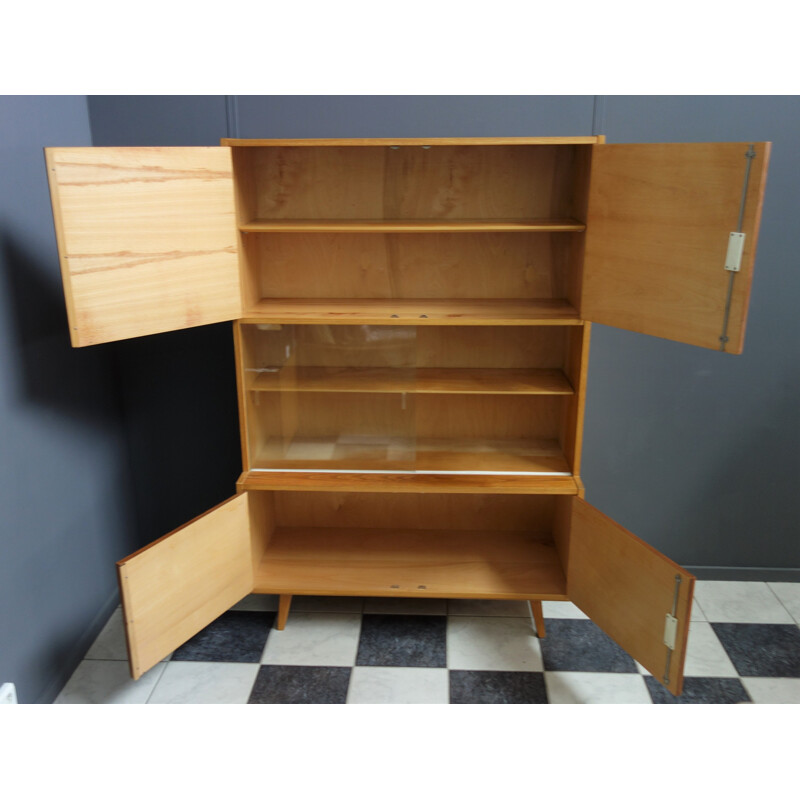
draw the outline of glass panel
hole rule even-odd
[[[542,328],[478,326],[432,326],[419,329],[417,336],[417,398],[416,407],[417,471],[424,472],[498,473],[570,473],[562,452],[561,434],[565,421],[563,409],[574,392],[563,371],[565,348],[565,327]]]
[[[245,378],[248,397],[248,431],[251,466],[256,469],[343,470],[414,470],[415,457],[415,429],[414,386],[416,329],[410,326],[288,325],[258,325],[245,328]]]
[[[564,369],[567,329],[557,326],[540,328],[467,326],[299,325],[242,325],[242,350],[245,383],[249,468],[258,470],[347,471],[415,471],[419,473],[462,473],[571,474],[564,450],[576,397]]]

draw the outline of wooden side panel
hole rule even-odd
[[[189,148],[47,148],[46,156],[72,343],[82,346],[239,318],[242,310],[230,148]]]
[[[770,148],[770,143],[754,144],[755,158],[747,159],[749,143],[713,143],[709,144],[652,144],[606,145],[593,147],[581,308],[582,318],[621,328],[714,349],[720,349],[730,274],[724,268],[730,232],[739,231],[739,217],[748,160],[750,171],[741,231],[747,233],[742,264],[733,281],[726,350],[734,354],[742,351],[750,289]]]
[[[682,691],[683,673],[694,583],[692,575],[583,500],[573,497],[559,500],[571,506],[569,531],[561,531],[558,538],[560,552],[568,555],[567,577],[569,598],[614,640],[647,669],[675,695]],[[668,683],[664,679],[669,651],[664,641],[666,615],[673,612],[676,586],[678,591],[675,615],[678,621],[675,650],[669,657]]]
[[[244,492],[221,504],[125,559],[117,563],[132,677],[136,679],[249,593],[253,587],[253,561],[251,553],[251,528],[248,493]]]
[[[255,577],[275,529],[275,513],[274,492],[263,492],[248,493],[250,517],[250,547],[253,573]],[[240,491],[237,485],[237,494]]]
[[[582,448],[584,416],[588,370],[591,323],[586,323],[583,327],[567,328],[567,350],[564,366],[564,372],[574,390],[574,394],[565,400],[563,405],[564,411],[561,442],[564,453],[571,466],[572,474],[580,475]]]

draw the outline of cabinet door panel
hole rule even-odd
[[[682,690],[683,670],[695,579],[692,575],[580,498],[563,498],[562,502],[571,504],[567,576],[567,592],[570,599],[604,631],[676,695]],[[674,648],[671,652],[664,642],[667,613],[677,618]]]
[[[253,566],[251,552],[249,494],[243,493],[221,504],[121,561],[117,563],[132,678],[137,678],[251,592],[253,585]]]
[[[586,319],[620,328],[720,350],[731,274],[734,274],[724,350],[735,354],[742,351],[750,289],[770,147],[770,143],[753,144],[754,157],[748,159],[749,143],[705,143],[701,144],[655,144],[597,145],[593,147],[581,308],[581,315]],[[746,235],[741,270],[737,274],[724,270],[730,232],[738,231],[743,197],[744,205],[741,229]],[[743,192],[749,163],[747,190]]]
[[[82,346],[234,319],[242,315],[231,156],[230,148],[46,148],[46,157],[72,344]]]

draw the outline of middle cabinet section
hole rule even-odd
[[[243,400],[245,467],[251,471],[417,472],[431,474],[475,474],[570,475],[576,472],[576,428],[581,417],[577,392],[584,349],[584,326],[462,326],[241,324],[237,326],[237,360]]]

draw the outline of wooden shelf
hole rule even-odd
[[[289,367],[277,370],[254,373],[248,388],[253,391],[273,392],[277,391],[296,392],[470,394],[570,395],[575,392],[563,372],[557,369],[439,368],[405,368],[305,367]]]
[[[261,218],[240,224],[238,229],[244,233],[306,232],[381,233],[506,232],[584,232],[586,224],[572,218],[546,219],[267,219]]]
[[[549,475],[556,472],[569,477],[571,471],[557,440],[537,439],[460,440],[420,438],[385,438],[361,436],[342,439],[335,437],[296,437],[287,444],[283,439],[270,440],[263,443],[251,466],[252,470],[358,470],[373,471],[378,470],[443,473],[459,472],[481,474],[500,472]]]
[[[313,324],[436,325],[583,325],[576,309],[564,299],[462,299],[452,300],[430,299],[294,299],[275,298],[262,300],[246,311],[241,321],[247,323]]]
[[[413,596],[451,598],[536,599],[566,600],[566,578],[553,542],[549,538],[528,532],[441,530],[414,530],[343,528],[276,528],[256,569],[254,593],[298,595]]]
[[[249,471],[242,474],[238,482],[239,489],[272,491],[373,492],[439,493],[460,494],[525,494],[576,495],[580,489],[574,476],[546,475],[542,476],[522,475],[475,475],[445,474],[423,475],[414,472],[396,473],[313,472]]]

